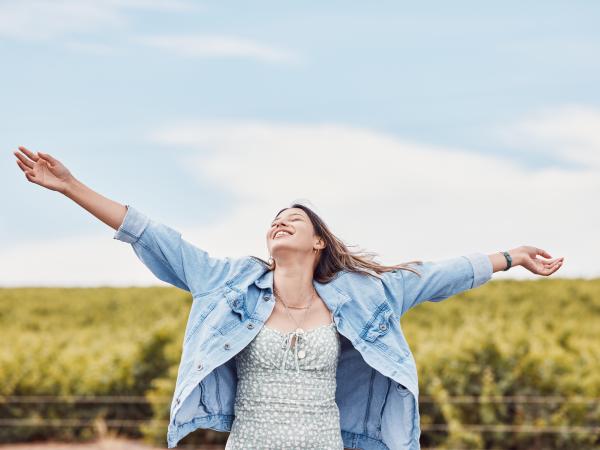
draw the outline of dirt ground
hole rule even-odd
[[[8,444],[4,444],[0,445],[0,450],[161,450],[168,447],[156,447],[145,444],[140,441],[112,438],[107,438],[87,443],[71,443],[49,442],[30,443]],[[193,450],[223,450],[223,446],[194,446]],[[192,447],[178,446],[177,449],[192,449]]]

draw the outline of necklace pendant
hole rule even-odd
[[[297,355],[299,359],[303,359],[306,355],[304,350],[303,349],[298,351]]]

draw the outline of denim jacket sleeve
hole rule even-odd
[[[401,302],[401,315],[411,308],[425,301],[437,302],[464,291],[480,286],[492,278],[493,270],[492,263],[486,254],[477,252],[461,256],[435,261],[425,261],[421,265],[414,264],[410,266],[420,273],[420,276],[408,270],[401,269],[394,272],[386,272],[382,274],[383,280],[396,300]]]
[[[136,255],[157,278],[195,295],[201,295],[223,284],[235,266],[241,263],[243,259],[221,258],[211,257],[208,253],[183,239],[180,232],[161,223],[151,219],[146,215],[130,205],[126,205],[127,212],[121,225],[116,231],[113,238],[131,244]]]

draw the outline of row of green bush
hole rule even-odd
[[[600,447],[600,402],[452,402],[453,396],[554,396],[600,398],[600,280],[541,279],[532,281],[496,280],[438,303],[427,302],[412,309],[401,318],[402,327],[417,361],[421,398],[422,447],[500,449],[540,448],[549,449],[591,449]],[[75,402],[13,403],[0,400],[0,419],[75,419],[111,421],[138,421],[117,427],[119,433],[136,437],[143,436],[151,443],[164,446],[170,404],[179,361],[184,330],[191,299],[187,293],[176,288],[160,287],[152,288],[40,288],[0,289],[0,396],[51,395],[142,396],[146,402],[79,403]],[[45,439],[88,439],[98,432],[98,427],[56,426],[34,426],[15,424],[0,426],[0,443]],[[226,434],[200,429],[181,440],[181,445],[226,441]]]

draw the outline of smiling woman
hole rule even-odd
[[[419,449],[419,391],[416,364],[400,324],[400,317],[413,307],[425,301],[437,302],[486,283],[496,271],[522,266],[536,274],[550,275],[561,267],[563,258],[545,261],[536,256],[551,257],[545,250],[528,245],[489,255],[478,252],[437,261],[415,261],[387,266],[373,262],[375,253],[352,252],[310,207],[297,202],[277,213],[265,236],[270,257],[268,262],[253,256],[238,258],[216,258],[186,240],[176,230],[149,217],[131,205],[123,205],[98,194],[77,180],[56,157],[20,147],[17,163],[29,181],[64,194],[115,230],[114,238],[130,244],[138,258],[158,278],[193,294],[167,429],[167,446],[172,449],[187,434],[199,428],[229,431],[227,450],[257,448],[274,450],[284,448],[339,450],[345,448],[408,450]]]
[[[298,202],[278,212],[266,234],[266,242],[271,257],[269,262],[262,261],[274,274],[273,283],[276,303],[261,332],[235,359],[238,384],[234,410],[235,416],[225,450],[256,448],[305,448],[338,449],[344,446],[340,425],[340,413],[335,400],[337,367],[341,353],[341,338],[335,327],[335,321],[327,305],[314,290],[313,280],[326,284],[342,269],[355,269],[357,273],[369,274],[373,271],[392,271],[404,266],[379,266],[367,257],[352,253],[328,228],[324,221],[310,208]],[[291,352],[292,358],[288,368],[286,361]]]

